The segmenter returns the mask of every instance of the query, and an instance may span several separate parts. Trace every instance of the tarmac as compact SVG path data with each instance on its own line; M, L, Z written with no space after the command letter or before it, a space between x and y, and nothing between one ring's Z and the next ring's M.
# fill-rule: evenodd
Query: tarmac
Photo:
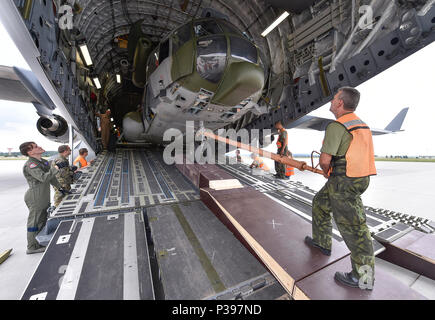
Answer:
M27 207L24 202L24 194L28 188L27 183L22 173L22 168L25 162L21 160L3 160L0 165L0 253L13 248L11 255L5 262L0 265L0 300L16 300L20 298L43 254L26 255L26 251L27 243L26 230L28 211Z
M16 300L20 299L43 254L26 255L25 251L27 242L26 235L26 225L28 210L24 202L24 194L28 187L22 173L22 167L25 161L17 160L0 161L0 253L8 249L13 248L11 256L0 266L0 300ZM435 197L435 190L430 188L435 176L435 163L426 163L410 165L406 163L393 164L389 162L377 162L379 176L373 178L369 189L362 199L366 205L387 209L429 218L435 221L435 213L432 202ZM429 299L435 300L435 281L405 269L376 258L376 268L387 270L392 275ZM318 191L325 181L323 177L307 173L296 172L293 180L298 181ZM425 207L425 211L418 211Z

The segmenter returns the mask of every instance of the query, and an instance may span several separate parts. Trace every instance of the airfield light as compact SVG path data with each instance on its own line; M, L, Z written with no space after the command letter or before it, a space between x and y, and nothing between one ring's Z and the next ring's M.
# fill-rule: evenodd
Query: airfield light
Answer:
M91 66L93 63L87 46L86 43L84 43L79 45L80 50L87 66Z
M95 85L97 89L100 89L101 87L100 81L99 81L98 77L97 77L93 79Z
M263 37L267 36L270 32L276 28L281 22L289 16L289 13L286 11L278 18L265 30L263 32L261 35Z
M121 75L120 74L116 74L116 79L118 84L119 83L120 85L121 81Z

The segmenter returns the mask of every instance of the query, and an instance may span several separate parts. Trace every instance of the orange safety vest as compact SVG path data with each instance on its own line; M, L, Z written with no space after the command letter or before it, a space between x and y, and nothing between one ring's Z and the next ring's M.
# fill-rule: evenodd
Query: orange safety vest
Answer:
M294 167L288 166L286 166L285 176L290 176L294 175Z
M80 168L86 167L88 164L86 160L81 156L79 156L74 160L73 165L76 165L79 161L80 165Z
M279 138L280 134L279 133L276 144L278 149L280 149L282 146L282 144L279 140ZM282 130L285 131L287 130Z
M257 158L254 159L254 161L258 168L266 170L266 171L270 169L267 167L262 159L257 157Z
M254 160L259 168L263 168L264 164L264 162L258 158L257 158Z
M377 174L375 165L374 154L374 150L372 136L370 129L365 123L352 112L344 115L339 118L336 121L342 124L352 136L352 140L345 156L346 162L346 176L351 177L364 177Z

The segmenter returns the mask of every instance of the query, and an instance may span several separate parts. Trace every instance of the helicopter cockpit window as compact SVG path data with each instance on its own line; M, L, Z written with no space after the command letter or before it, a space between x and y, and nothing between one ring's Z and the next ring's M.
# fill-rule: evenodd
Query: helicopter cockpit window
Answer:
M177 52L180 47L187 42L192 38L191 33L191 24L186 24L174 32L172 36L172 47L173 53Z
M230 23L226 21L222 20L218 22L220 26L226 33L238 34L240 35L241 33L237 28Z
M197 70L201 77L205 79L214 83L218 83L221 79L225 69L226 64L227 50L227 44L225 36L207 36L209 37L204 37L197 40Z
M158 59L160 63L164 61L169 55L169 40L165 40L160 46L159 51L159 59Z
M149 57L148 60L147 70L147 74L149 75L155 71L159 65L159 52L157 51L153 51Z
M246 40L242 38L236 37L230 37L231 51L231 55L235 58L241 59L247 61L254 63L257 63L258 59L258 54L257 49L253 44Z
M212 20L207 20L205 21L201 21L194 24L194 30L196 37L206 36L208 35L219 34L223 33L222 29L217 25L216 21Z

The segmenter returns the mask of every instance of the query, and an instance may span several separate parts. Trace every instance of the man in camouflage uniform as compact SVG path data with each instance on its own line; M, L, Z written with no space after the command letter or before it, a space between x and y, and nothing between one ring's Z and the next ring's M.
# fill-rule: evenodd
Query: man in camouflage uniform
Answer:
M38 146L33 142L26 142L20 145L20 152L24 155L29 157L23 168L23 173L30 187L25 194L24 200L29 210L29 214L27 224L27 240L28 242L26 254L39 253L45 251L45 247L39 245L35 237L42 230L46 223L47 219L47 210L50 205L50 184L60 189L62 188L55 176L58 171L56 166L50 167L49 162L41 158L45 150Z
M276 124L275 122L275 127L278 131L279 137L278 135L277 146L277 154L283 156L287 155L288 149L288 137L287 132L283 127L280 121L279 120ZM275 170L276 172L275 177L276 177L280 179L285 179L286 177L285 175L286 167L285 165L279 162L275 161Z
M305 239L306 244L316 248L326 255L330 255L332 242L331 238L332 234L331 212L342 237L345 243L351 252L352 271L347 273L341 272L335 273L335 279L345 285L362 289L372 289L374 282L374 265L375 261L371 236L366 221L361 195L369 187L370 176L354 177L348 177L346 161L345 156L354 137L341 122L336 121L328 125L326 131L319 162L325 176L328 180L325 185L314 197L312 207L312 238L308 236ZM360 95L356 89L346 87L339 89L331 103L331 111L337 119L344 116L351 116L358 105ZM368 129L364 133L371 139L371 132L367 126L360 126L355 129ZM357 163L365 160L357 159Z
M111 113L110 109L107 109L105 113L96 113L96 117L97 116L100 118L101 136L104 151L105 149L106 151L109 144L109 143L111 128Z
M59 169L59 171L56 175L57 180L58 180L62 187L62 189L69 192L71 189L71 185L73 182L73 177L74 173L73 168L70 167L68 158L71 153L71 148L67 145L61 145L58 149L59 154L57 158L53 161L52 166L56 165ZM54 187L55 191L54 200L54 206L57 207L60 203L65 195L65 192L61 192L58 188Z

